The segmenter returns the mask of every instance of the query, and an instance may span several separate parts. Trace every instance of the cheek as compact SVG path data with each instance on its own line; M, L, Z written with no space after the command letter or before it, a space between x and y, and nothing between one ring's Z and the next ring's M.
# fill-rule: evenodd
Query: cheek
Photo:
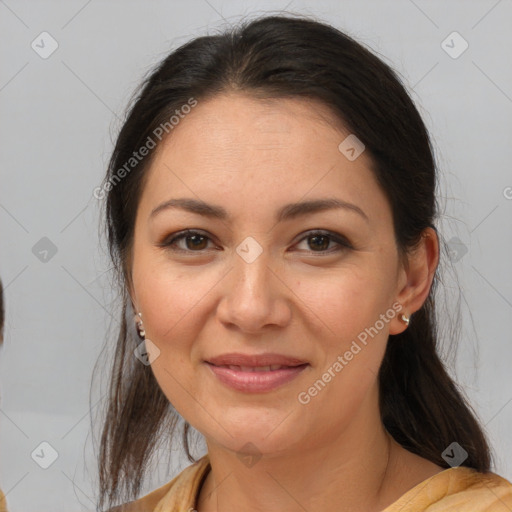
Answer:
M317 347L318 365L312 375L307 387L301 390L307 394L306 399L311 399L309 406L311 412L320 416L327 414L323 419L327 425L340 419L329 415L330 408L328 404L337 403L343 406L343 416L353 414L370 388L374 386L385 351L390 322L394 316L394 310L389 312L390 303L389 284L388 280L383 278L386 274L380 267L365 265L342 268L320 278L301 279L297 293L307 306L304 311L314 311L312 332ZM381 321L381 315L387 313L386 321Z
M171 276L155 271L141 276L140 285L135 284L139 306L143 314L145 327L149 337L159 345L172 335L178 326L185 321L190 322L191 317L190 313L200 297L201 290L187 285L190 283L180 275Z
M362 330L375 322L388 306L389 296L386 283L379 279L380 269L370 273L365 266L353 266L318 275L312 275L308 277L303 277L296 287L296 294L301 300L316 316L323 326L323 330L335 337L345 340L352 336L356 336Z
M206 272L201 266L189 267L185 270L167 261L159 261L158 257L146 262L140 257L138 267L134 267L134 285L139 306L143 314L145 328L148 337L158 345L161 351L177 352L193 345L193 341L204 326L206 309L211 306L211 300L214 294L215 286L222 278L225 272L220 269L213 268Z
M144 324L147 338L157 345L160 353L151 366L154 375L162 390L171 404L182 416L192 420L197 417L196 402L189 397L200 395L196 375L196 369L193 365L194 358L195 342L199 337L204 326L204 316L199 313L208 297L208 292L214 285L204 271L200 279L194 274L181 272L167 264L159 267L153 263L145 267L147 271L141 272L134 281L140 308L143 312Z
M387 323L380 320L380 315L385 314L389 307L388 296L382 282L378 282L376 275L354 269L344 272L338 271L325 278L301 279L297 292L306 305L303 311L311 311L314 324L311 329L313 340L317 347L318 364L305 384L299 391L301 395L297 396L300 406L298 411L306 411L320 423L325 432L339 428L339 423L348 422L364 401L367 394L375 387L378 373L385 352L391 312ZM336 413L333 413L333 404L337 404Z
M275 293L281 293L284 300L288 300L298 316L297 323L309 316L311 322L316 325L324 340L330 340L334 348L340 348L340 340L351 340L376 321L388 305L388 297L383 276L386 272L374 265L347 265L346 267L329 270L325 269L305 273L290 269L285 270L282 276L285 286ZM142 312L148 337L164 349L173 349L190 344L203 327L207 313L214 314L215 304L222 298L216 295L216 286L228 292L221 282L224 277L230 278L222 266L212 267L207 270L202 266L182 268L167 261L150 261L148 256L146 260L139 258L138 265L134 267L134 284L139 308Z

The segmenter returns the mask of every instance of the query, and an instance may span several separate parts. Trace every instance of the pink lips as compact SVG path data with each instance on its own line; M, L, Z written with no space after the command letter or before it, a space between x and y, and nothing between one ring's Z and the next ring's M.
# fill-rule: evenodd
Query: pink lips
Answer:
M309 365L302 360L278 354L247 355L235 353L208 358L205 362L221 382L236 390L248 392L263 392L270 391L290 381L300 374Z

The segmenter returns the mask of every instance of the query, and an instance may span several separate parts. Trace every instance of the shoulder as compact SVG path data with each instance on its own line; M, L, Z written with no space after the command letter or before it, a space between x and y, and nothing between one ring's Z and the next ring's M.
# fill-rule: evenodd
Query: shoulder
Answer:
M512 483L499 475L492 472L482 473L476 471L468 468L456 468L465 471L456 476L460 484L460 490L448 496L449 500L460 504L462 510L480 511L506 512L512 510Z
M134 501L109 509L108 512L157 512L165 503L165 510L175 510L171 506L178 506L180 510L187 510L194 507L196 498L202 482L210 467L208 454L199 459L199 460L187 467L169 482L146 495Z
M449 511L466 512L510 512L512 508L512 483L493 472L481 473L473 469L465 467L455 467L440 472L415 486L389 507L384 512L433 512Z

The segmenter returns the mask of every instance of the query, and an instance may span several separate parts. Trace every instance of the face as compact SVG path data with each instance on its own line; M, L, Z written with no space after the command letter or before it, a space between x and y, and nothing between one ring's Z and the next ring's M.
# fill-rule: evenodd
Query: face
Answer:
M337 147L349 135L323 105L301 99L262 100L240 95L225 95L200 103L179 124L159 148L149 171L137 212L131 266L133 304L142 314L147 338L161 351L151 366L158 383L176 410L210 442L235 451L250 441L262 453L273 454L314 445L320 438L327 443L348 427L358 412L374 419L376 381L389 333L400 323L393 307L401 284L390 206L372 174L370 158L364 152L351 162ZM299 368L279 370L284 377L272 387L266 387L262 376L253 387L237 388L218 377L230 371L225 368L216 373L207 361L229 353L249 355L280 354L306 363ZM323 208L287 205L335 199L342 206ZM168 202L182 198L209 204L195 210Z

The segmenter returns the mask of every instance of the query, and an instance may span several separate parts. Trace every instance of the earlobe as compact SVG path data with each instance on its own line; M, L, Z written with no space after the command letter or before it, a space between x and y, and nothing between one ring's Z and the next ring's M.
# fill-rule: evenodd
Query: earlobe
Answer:
M138 334L141 339L145 339L146 334L142 318L142 313L139 312L135 315L134 320L136 324Z
M410 324L411 318L403 311L398 313L395 320L391 322L389 334L395 335L400 333L406 330Z
M139 310L136 299L130 294L130 305L134 314L133 318L136 328L138 334L141 339L145 339L145 335L146 335L144 326L142 318L142 314Z
M400 316L400 319L404 322L406 326L409 326L410 320L410 319L406 314L402 313Z

